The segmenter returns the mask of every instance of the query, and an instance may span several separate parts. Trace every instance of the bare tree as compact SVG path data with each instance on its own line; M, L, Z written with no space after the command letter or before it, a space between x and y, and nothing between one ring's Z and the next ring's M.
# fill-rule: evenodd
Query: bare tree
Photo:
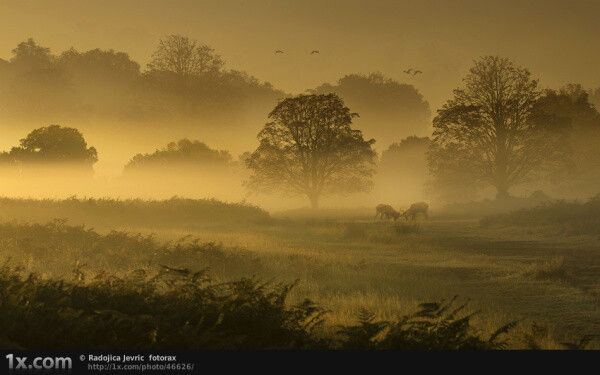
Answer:
M267 123L258 136L260 144L247 161L247 165L254 172L246 184L249 189L264 192L278 192L288 195L304 195L309 198L313 209L318 208L318 201L322 194L342 194L369 190L372 186L371 178L374 173L375 153L372 149L373 140L365 140L360 130L351 129L352 119L358 115L351 112L336 94L326 95L301 95L281 101L269 115L272 122Z
M219 72L224 63L220 56L215 54L213 49L207 45L201 44L196 40L191 40L187 37L179 35L171 35L160 40L157 48L152 55L152 59L148 66L149 70L163 71L175 73L182 76L199 76Z
M488 56L477 60L464 80L464 88L454 90L454 98L448 101L438 113L434 121L434 138L429 154L429 166L432 173L438 178L455 174L470 177L475 182L493 185L497 190L497 198L507 197L512 186L542 175L554 163L561 157L558 134L554 126L541 120L534 108L540 94L537 80L533 80L529 71L516 65L508 59L495 56Z

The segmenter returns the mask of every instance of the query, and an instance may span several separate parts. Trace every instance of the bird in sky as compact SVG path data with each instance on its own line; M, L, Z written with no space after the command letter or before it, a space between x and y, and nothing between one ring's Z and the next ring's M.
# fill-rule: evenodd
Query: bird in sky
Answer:
M317 50L313 50L311 53L311 55L315 54L319 54L320 52Z
M279 50L277 50L276 49L275 54L280 53L284 54L283 53L283 51Z
M423 72L419 70L415 70L413 73L413 77L414 76L418 74Z
M413 69L411 68L407 70L402 71L407 74L411 74L411 73Z

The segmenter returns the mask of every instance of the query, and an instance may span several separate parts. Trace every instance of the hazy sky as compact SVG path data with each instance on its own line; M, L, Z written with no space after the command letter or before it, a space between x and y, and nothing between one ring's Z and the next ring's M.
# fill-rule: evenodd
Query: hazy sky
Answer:
M73 47L80 50L98 48L124 50L144 66L158 39L165 35L178 33L190 36L214 47L232 68L244 70L288 92L297 93L325 82L333 82L345 74L378 71L404 82L414 83L436 110L450 96L474 58L487 54L498 54L509 57L528 68L547 86L555 87L577 81L588 87L600 87L600 50L598 41L600 33L600 1L556 1L552 0L490 1L453 0L445 1L372 0L368 1L286 0L221 0L217 1L163 0L0 0L0 57L9 59L11 48L30 37L57 52ZM413 78L401 72L410 67L421 69L424 75ZM285 50L285 55L274 55L276 49ZM315 49L321 50L319 55L308 54Z

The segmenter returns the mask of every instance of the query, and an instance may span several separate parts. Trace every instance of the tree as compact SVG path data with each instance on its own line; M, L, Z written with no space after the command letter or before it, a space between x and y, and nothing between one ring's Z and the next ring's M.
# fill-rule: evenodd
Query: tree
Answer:
M28 70L47 69L52 68L55 60L55 58L51 53L50 48L39 46L31 37L27 41L19 43L16 48L12 50L13 56L10 61L16 67L21 70Z
M377 195L382 199L390 200L392 203L396 202L400 199L404 202L411 201L417 201L423 199L423 190L425 183L429 177L427 166L427 153L431 140L427 137L409 136L403 139L399 142L392 143L387 149L382 152L375 181Z
M588 93L589 93L589 99L590 103L594 105L596 108L596 109L600 111L600 88L597 88L593 90L590 89Z
M152 59L148 66L149 70L154 71L170 72L184 77L191 76L199 76L218 73L224 64L220 56L214 54L214 50L208 46L200 43L196 40L191 40L187 37L179 35L171 35L160 40L157 48L152 55Z
M319 95L313 94L293 97L282 100L269 115L271 122L267 123L258 135L260 144L246 163L253 173L245 185L251 190L269 193L278 192L287 195L303 195L309 198L313 209L317 209L319 200L322 194L343 194L371 190L376 155L372 148L374 140L365 140L360 130L351 129L352 119L358 115L350 111L336 94Z
M508 59L495 56L486 56L476 61L464 80L464 88L454 90L454 98L448 101L438 113L434 120L434 138L429 154L429 170L438 178L450 175L460 175L481 183L490 184L497 189L497 198L505 198L509 196L509 189L515 185L542 176L561 159L560 129L544 121L537 121L539 115L534 109L540 94L537 80L533 80L529 71L516 65Z
M36 129L29 133L26 138L20 140L20 147L13 147L10 152L2 154L2 160L10 160L22 165L28 164L51 163L70 163L90 167L98 161L97 152L94 147L88 147L83 135L76 129L57 125L51 125L49 126Z
M214 167L221 168L226 167L231 163L232 157L228 151L212 149L202 142L198 141L191 141L187 139L183 139L176 142L170 142L166 147L156 151L151 154L138 154L133 157L125 167L126 172L146 170L153 168L166 168L171 169L181 166L187 168L199 168Z
M271 109L283 93L274 89L269 83L261 83L254 77L244 72L224 69L224 61L210 47L180 35L173 35L161 39L147 70L135 86L137 108L134 115L145 113L150 117L163 116L180 123L200 120L205 124L226 121L230 123L246 120L250 113L264 118L264 111Z
M424 135L429 132L431 117L431 111L428 103L413 85L398 82L379 73L372 73L368 75L358 74L350 74L339 79L335 85L324 84L316 88L312 93L321 94L335 93L340 96L349 107L362 115L356 122L366 134L378 140L388 139L392 140L399 139L415 134Z
M558 90L547 89L536 103L537 112L545 115L539 120L557 124L559 128L570 127L570 132L564 139L564 143L569 146L569 154L564 166L552 175L553 182L566 194L578 196L587 196L597 193L596 187L600 181L600 168L597 163L600 158L600 151L597 147L600 143L600 113L590 101L589 94L580 84L570 84Z

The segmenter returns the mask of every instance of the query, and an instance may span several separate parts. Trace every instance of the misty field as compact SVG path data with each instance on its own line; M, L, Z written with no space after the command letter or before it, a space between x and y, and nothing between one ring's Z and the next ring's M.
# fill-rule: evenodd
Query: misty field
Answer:
M148 315L161 322L176 325L177 316L195 309L178 305L187 300L198 309L207 308L218 322L220 299L198 305L198 300L212 301L212 283L189 295L190 278L196 277L204 283L207 279L239 297L228 297L227 301L246 301L256 308L245 323L256 332L243 332L256 340L239 345L248 348L269 347L264 340L279 348L368 347L357 338L377 333L377 321L397 322L422 310L418 303L450 301L456 296L456 307L468 302L460 317L479 311L464 328L482 344L507 323L518 322L502 338L509 348L565 348L560 344L591 340L593 334L600 332L600 312L598 308L600 265L597 259L600 243L597 237L583 235L568 237L540 229L481 224L476 220L444 220L433 218L412 223L374 222L369 209L339 210L317 216L299 212L276 213L272 218L261 210L243 205L231 205L232 219L198 215L188 222L171 220L135 220L134 212L169 207L171 215L185 211L184 200L124 203L108 200L104 205L122 207L130 224L107 225L104 216L113 212L96 208L90 214L88 201L23 201L3 200L4 223L0 224L0 255L4 263L3 280L16 280L15 269L21 266L23 289L35 294L32 300L45 298L58 280L64 280L68 296L85 286L86 293L101 295L88 303L108 307L78 307L93 314L88 318L109 323L125 313L119 309L118 302L131 292L126 286L141 278L155 283L158 277L177 275L184 277L183 283L167 281L161 288L149 283L146 297L134 297L153 300ZM167 347L222 347L229 336L212 336L204 342L189 332L189 346L175 345L167 339L162 343ZM90 347L143 345L135 337L118 341L105 337L98 341L81 341ZM9 205L20 205L18 212L36 212L35 220L7 221ZM27 343L5 337L9 346L52 347L52 342L37 341L34 335ZM160 310L161 298L175 298L177 308L170 313ZM344 336L344 332L354 334L354 340L338 341L336 345L318 340ZM50 297L45 315L67 308ZM17 327L28 314L15 314L4 319ZM234 316L248 307L229 305L226 316ZM2 297L5 305L21 306L6 292ZM166 286L176 297L153 295ZM267 318L281 323L281 327L263 327ZM50 219L66 212L66 206L73 219ZM147 316L148 322L129 323L141 330L153 320ZM244 325L226 320L230 332ZM270 331L268 338L257 339L256 331ZM71 319L83 313L69 306ZM211 203L188 200L191 207ZM38 280L41 286L33 288L26 280ZM494 348L499 346L473 344L472 348ZM309 334L305 328L322 320ZM114 290L116 297L109 298L107 290ZM453 344L439 347L470 348ZM283 299L285 307L272 308ZM596 348L598 343L592 339L588 346ZM157 344L148 340L146 348ZM167 215L168 210L154 213ZM240 220L244 213L249 220Z

